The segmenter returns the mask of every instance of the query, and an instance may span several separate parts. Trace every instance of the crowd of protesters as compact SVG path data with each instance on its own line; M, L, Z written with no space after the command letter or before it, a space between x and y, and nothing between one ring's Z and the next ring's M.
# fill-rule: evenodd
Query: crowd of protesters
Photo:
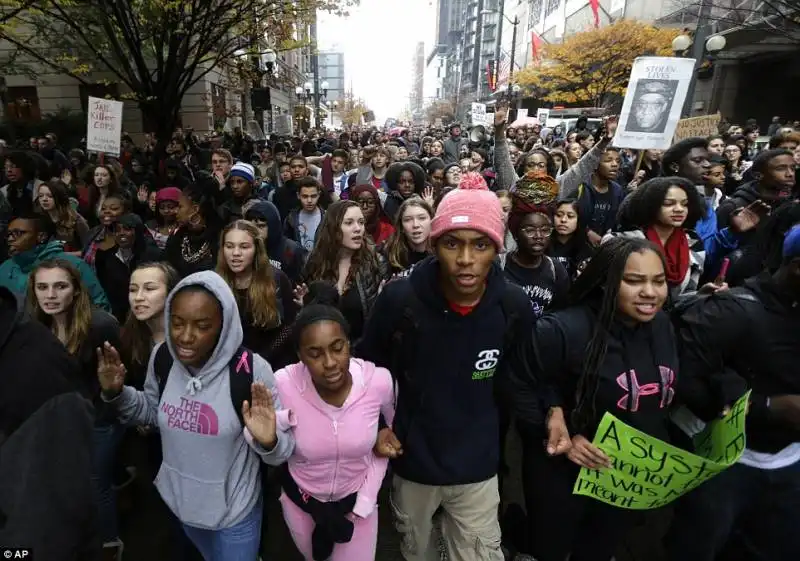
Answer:
M579 468L606 469L613 461L591 441L605 411L653 437L691 450L691 437L750 390L746 448L737 463L669 506L671 520L653 540L671 560L795 560L800 552L800 313L800 130L776 126L763 150L754 121L660 150L631 151L614 148L615 118L590 131L583 117L573 130L538 126L509 129L505 107L497 107L492 145L475 145L457 123L447 130L314 132L256 142L240 131L203 137L180 129L168 140L123 138L119 158L61 147L51 134L14 149L1 142L0 236L0 546L35 546L37 558L59 560L125 559L117 496L138 474L125 450L143 450L165 513L173 521L170 560L254 561L263 554L270 487L278 486L284 521L299 553L307 560L366 561L375 559L378 536L378 497L385 478L391 487L391 508L405 560L500 561L609 561L651 513L620 508L571 493ZM522 440L522 493L513 508L500 497L509 467L504 444L512 432Z

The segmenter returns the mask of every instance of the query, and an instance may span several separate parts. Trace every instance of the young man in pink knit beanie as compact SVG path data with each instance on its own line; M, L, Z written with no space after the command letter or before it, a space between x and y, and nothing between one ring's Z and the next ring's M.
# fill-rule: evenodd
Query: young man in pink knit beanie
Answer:
M397 382L396 414L393 426L379 431L375 452L393 459L392 506L402 533L401 551L406 561L423 561L437 557L435 540L431 539L432 517L440 506L447 514L441 518L448 558L504 561L499 522L500 409L496 397L512 370L506 353L532 331L534 318L528 298L520 288L507 282L495 258L503 250L504 224L499 198L487 189L456 189L444 196L432 222L431 233L434 255L418 263L408 276L388 283L380 294L366 323L362 340L356 346L356 355L390 369ZM532 413L544 425L544 414L535 409ZM541 401L535 395L528 401L535 406ZM478 553L475 543L482 544Z

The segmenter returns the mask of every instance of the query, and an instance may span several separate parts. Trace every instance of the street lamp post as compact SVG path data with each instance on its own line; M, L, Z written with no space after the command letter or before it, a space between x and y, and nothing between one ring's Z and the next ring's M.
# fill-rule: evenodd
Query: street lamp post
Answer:
M682 111L682 117L691 117L696 85L697 73L703 63L705 52L714 53L720 51L725 47L726 41L724 35L710 35L710 16L712 5L710 0L701 0L697 25L692 38L684 32L672 40L672 48L677 56L685 56L686 51L692 48L691 56L695 59L695 64Z
M682 109L682 117L691 117L698 70L702 67L704 61L705 53L713 54L723 49L726 44L726 40L724 36L715 34L710 36L704 34L693 39L686 34L682 34L675 38L672 43L672 48L676 55L680 57L685 56L685 52L692 46L692 55L696 60L683 108Z
M312 91L311 92L312 85L310 82L306 82L303 86L297 86L295 90L296 92L297 98L303 102L303 109L302 120L304 123L308 123L304 130L307 131L310 124L309 120L306 116L307 103L311 99ZM302 124L300 129L303 129Z
M338 107L338 101L335 100L331 103L330 108L330 113L331 129L335 128L334 127L333 116L334 118L334 112Z
M512 81L515 61L517 34L517 30L520 20L516 14L513 20L504 14L504 2L501 1L499 11L488 10L488 9L483 10L484 15L496 13L500 14L499 22L498 37L496 47L496 71L499 74L501 48L502 28L502 20L504 19L509 22L513 26L511 51L510 55L509 74L507 92L509 99L512 94Z

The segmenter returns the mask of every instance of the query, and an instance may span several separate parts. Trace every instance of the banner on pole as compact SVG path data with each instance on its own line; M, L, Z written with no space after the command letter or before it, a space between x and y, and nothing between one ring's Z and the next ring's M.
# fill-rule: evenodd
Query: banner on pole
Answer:
M122 126L123 102L93 97L89 97L88 100L87 151L107 154L119 157L120 153Z
M745 447L745 423L750 391L737 401L726 416L711 422L694 439L695 453L691 453L671 445L627 425L609 413L605 413L592 442L611 459L612 467L600 470L581 469L573 489L573 494L584 495L617 507L638 510L658 508L673 501L737 462Z

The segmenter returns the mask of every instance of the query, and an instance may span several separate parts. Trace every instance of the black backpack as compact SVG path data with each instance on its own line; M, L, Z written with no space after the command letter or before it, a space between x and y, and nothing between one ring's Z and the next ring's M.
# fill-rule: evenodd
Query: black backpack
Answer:
M254 380L253 369L253 352L241 345L229 363L230 397L236 414L242 426L246 426L242 414L242 406L245 401L251 401L251 387ZM159 397L163 394L174 360L165 342L157 349L153 364L155 377L158 383Z

